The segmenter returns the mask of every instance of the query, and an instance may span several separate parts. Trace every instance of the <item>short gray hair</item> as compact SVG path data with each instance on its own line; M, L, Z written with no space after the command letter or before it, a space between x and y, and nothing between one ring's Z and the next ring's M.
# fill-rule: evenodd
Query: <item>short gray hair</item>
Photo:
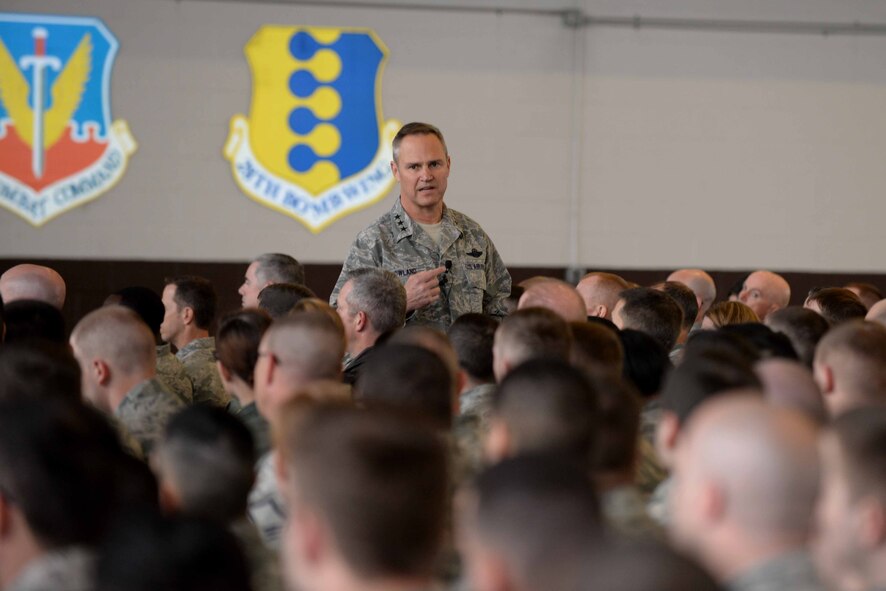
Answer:
M355 312L364 312L367 316L372 327L380 334L404 326L406 314L406 294L405 289L397 276L392 272L378 268L360 268L349 273L348 279L351 283L351 289L346 298L348 305Z
M256 275L260 282L264 282L269 281L275 283L292 283L301 285L305 285L305 275L303 266L296 259L289 255L280 253L264 253L252 261L258 264Z

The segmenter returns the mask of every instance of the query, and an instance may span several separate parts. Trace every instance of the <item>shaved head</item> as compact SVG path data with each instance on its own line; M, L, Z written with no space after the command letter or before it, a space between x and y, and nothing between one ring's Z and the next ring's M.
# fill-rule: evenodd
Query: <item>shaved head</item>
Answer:
M344 351L344 339L340 330L323 312L303 312L271 324L261 343L280 360L281 364L311 381L321 379L334 379L339 375Z
M62 309L65 301L66 291L66 285L60 274L48 267L29 264L21 264L11 268L0 276L0 296L5 304L18 300L35 300L47 303L58 309Z
M754 368L763 385L765 399L773 406L795 410L805 414L816 423L823 424L827 419L827 413L821 392L809 368L798 362L787 359L773 357L758 362Z
M154 377L156 369L155 337L142 319L133 310L117 305L103 307L88 314L76 325L70 338L71 348L81 368L83 396L98 408L106 412L116 409L112 391L125 394L133 384Z
M613 310L621 292L631 287L624 279L615 274L602 272L593 272L584 276L579 282L576 289L585 303L587 316L602 317L611 320Z
M865 319L886 326L886 298L873 304L866 315Z
M788 306L791 294L790 286L784 278L777 274L769 271L761 270L751 273L745 280L743 288L739 295L740 301L750 307L756 314L763 322L769 313Z
M690 288L695 294L698 304L698 314L696 318L695 324L700 323L705 314L716 298L716 286L711 276L701 269L680 269L675 271L668 276L667 281L679 282Z
M135 312L122 306L107 306L94 311L87 315L75 326L70 339L72 346L81 358L89 360L102 359L114 369L125 374L140 372L154 366L156 354L154 337L147 326Z
M533 307L538 307L550 309L556 313L567 322L577 322L586 320L587 314L585 303L578 291L568 283L557 279L549 278L543 281L534 282L526 288L518 303L518 309Z
M306 386L319 380L341 381L342 363L345 350L344 332L336 313L334 318L324 311L315 310L298 312L272 323L265 333L259 346L258 359L254 372L256 400L259 411L270 421L284 404L293 398Z
M832 329L822 338L817 347L813 364L814 377L822 390L830 413L833 417L852 408L886 403L886 327L872 322L860 321L850 321Z
M773 557L765 554L775 548L779 554L787 548L801 549L807 538L818 490L819 468L817 449L817 429L813 422L798 413L775 408L755 396L729 395L711 401L698 410L689 425L676 456L675 472L676 476L672 499L675 541L686 550L693 553L721 579L741 575L736 570L750 565L730 564L731 556L741 553L756 552L761 559Z

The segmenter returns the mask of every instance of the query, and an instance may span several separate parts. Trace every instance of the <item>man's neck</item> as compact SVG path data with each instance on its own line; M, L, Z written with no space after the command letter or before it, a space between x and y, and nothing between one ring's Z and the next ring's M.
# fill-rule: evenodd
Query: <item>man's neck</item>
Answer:
M225 383L226 389L227 391L238 399L242 406L247 406L255 401L255 394L253 388L237 376L232 380Z
M748 573L769 561L789 552L801 550L805 547L805 542L797 536L792 535L772 536L764 540L751 538L733 528L732 532L723 534L719 541L714 540L707 544L706 556L703 561L714 575L722 582L729 582Z
M14 540L7 539L0 543L0 589L10 589L13 583L27 568L33 562L40 559L45 553L31 533L20 529ZM23 522L24 518L19 514L15 519Z
M174 344L178 350L198 339L205 338L209 336L208 330L196 328L197 327L187 327L182 332L180 336L176 338Z
M356 335L351 343L349 343L347 351L351 358L354 359L367 349L374 345L377 340L378 336L377 334L364 332Z
M432 582L430 578L416 577L392 577L368 578L347 569L326 570L322 579L316 581L317 585L310 585L305 591L419 591L432 588Z
M138 385L154 377L154 372L150 371L144 371L116 378L109 393L109 401L111 412L115 412L132 389Z
M465 377L464 384L460 393L463 394L480 386L487 385L493 385L495 381L486 381L480 380L471 376L471 375L464 372Z
M404 210L410 218L417 222L424 224L434 224L439 223L442 219L444 207L442 201L438 204L434 206L425 208L415 206L406 202L401 198L400 201Z

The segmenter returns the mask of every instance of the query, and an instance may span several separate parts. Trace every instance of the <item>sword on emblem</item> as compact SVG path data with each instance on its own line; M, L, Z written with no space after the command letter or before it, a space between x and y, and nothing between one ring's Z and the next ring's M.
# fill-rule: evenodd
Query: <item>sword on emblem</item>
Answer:
M45 166L44 141L44 89L46 80L45 75L47 67L53 70L60 70L62 64L58 58L46 55L46 40L48 36L47 30L41 27L35 27L31 33L34 40L34 55L23 56L20 60L20 66L25 70L32 67L31 85L34 95L32 149L32 170L36 178L42 178Z

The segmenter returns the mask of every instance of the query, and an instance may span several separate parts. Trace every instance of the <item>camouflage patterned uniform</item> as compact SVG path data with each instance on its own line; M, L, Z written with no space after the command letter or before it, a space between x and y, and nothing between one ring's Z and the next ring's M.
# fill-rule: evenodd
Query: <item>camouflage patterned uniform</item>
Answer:
M234 413L247 427L250 431L253 437L256 455L256 457L260 458L270 451L271 446L270 435L270 427L268 421L259 413L255 401L241 408Z
M426 324L445 330L460 316L468 312L484 313L500 317L506 315L505 300L511 291L511 278L491 240L478 224L463 214L444 206L441 224L441 241L440 246L416 223L407 215L398 198L391 210L357 236L344 263L341 274L329 300L334 305L350 271L366 267L380 267L392 271L405 283L409 276L418 272L444 266L446 261L452 261L451 269L441 276L441 296L438 301L415 311L408 319L407 323Z
M248 514L250 519L257 527L263 541L269 548L275 551L280 551L280 539L286 519L286 514L284 502L278 488L274 465L274 452L268 452L257 462L256 480L248 499Z
M601 508L606 521L618 532L624 535L637 538L665 540L663 529L651 519L647 513L645 499L640 490L635 485L627 485L614 488L601 494Z
M95 587L94 575L95 561L95 555L90 551L83 548L74 547L50 551L46 554L35 559L26 566L8 588L8 591L92 591Z
M468 480L480 472L483 466L483 442L488 431L489 417L491 410L491 397L495 388L495 384L482 384L463 393L461 397L461 412L454 420L454 434L456 439L459 456L464 472L463 476Z
M156 367L156 376L167 388L171 392L177 395L185 404L189 404L193 403L193 387L183 368L182 364L176 356L172 354L171 349L169 344L164 344L156 347L157 360Z
M759 563L726 583L724 588L730 591L780 591L788 589L795 591L823 591L825 587L820 580L808 551L802 547L784 553Z
M120 421L127 430L141 445L145 455L149 455L155 442L159 439L166 424L171 417L183 408L183 403L174 395L167 391L164 386L155 378L141 382L129 391L114 413L115 417Z
M214 337L206 337L193 340L177 351L176 356L182 364L185 372L193 386L193 399L195 403L206 403L225 408L230 401L230 397L225 391L214 359L215 343Z

